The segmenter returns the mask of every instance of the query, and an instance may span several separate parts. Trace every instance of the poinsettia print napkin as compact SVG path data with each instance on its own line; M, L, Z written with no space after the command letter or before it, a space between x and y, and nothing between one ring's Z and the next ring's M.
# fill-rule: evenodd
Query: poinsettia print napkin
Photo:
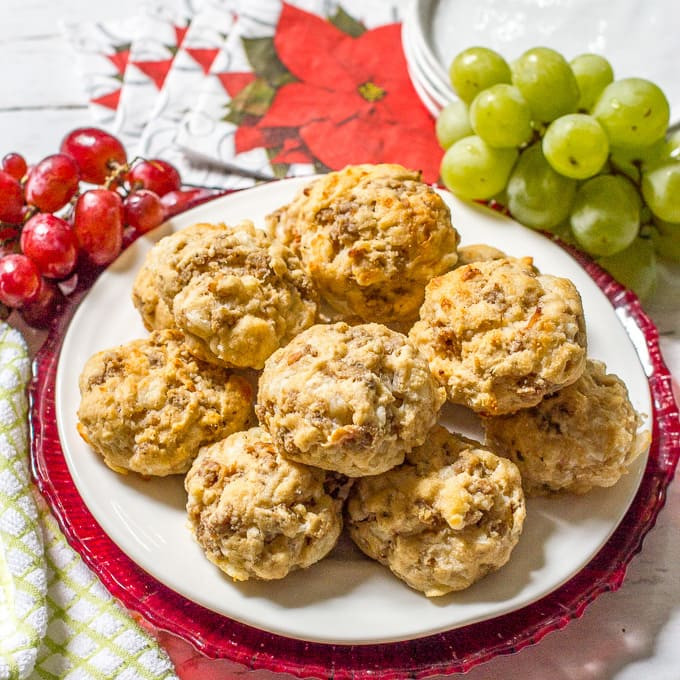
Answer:
M127 66L125 70L113 127L113 131L126 146L131 148L139 139L156 104L156 100L168 74L175 56L184 38L191 20L201 4L201 0L156 0L143 4L140 8L137 33L130 46Z
M197 167L188 160L175 142L179 123L198 97L203 82L209 72L215 58L233 30L236 17L234 0L203 0L200 10L193 17L169 69L135 153L146 158L162 158L174 164L178 169L185 183L224 188L240 188L252 185L252 180L226 174L223 168L212 171L210 165L202 164Z
M87 96L89 109L95 123L102 127L109 129L113 126L117 109L120 102L122 86L129 58L131 44L136 34L138 22L136 17L127 17L122 19L103 22L76 22L66 21L61 23L62 32L76 53L78 69L81 75L83 86Z
M413 90L402 48L399 22L406 3L401 1L360 0L324 1L242 0L238 5L234 28L215 59L195 105L183 120L175 141L185 152L240 171L279 177L301 175L341 168L350 163L396 162L422 170L425 181L437 181L441 154L434 132L434 120Z

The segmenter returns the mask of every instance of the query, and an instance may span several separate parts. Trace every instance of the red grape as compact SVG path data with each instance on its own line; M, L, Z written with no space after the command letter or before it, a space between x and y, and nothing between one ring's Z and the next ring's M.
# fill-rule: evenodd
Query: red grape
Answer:
M160 198L169 192L179 190L181 186L181 181L179 173L175 167L166 161L158 159L144 160L134 165L128 173L127 178L132 189L147 189L155 192Z
M45 327L54 315L58 305L64 297L56 284L41 277L39 287L35 295L22 306L20 310L21 317L31 326L36 327Z
M17 308L34 298L39 289L41 278L37 265L29 258L22 254L11 254L0 258L0 302L10 307Z
M110 172L118 166L126 163L126 154L122 143L115 137L97 128L79 128L69 133L61 143L60 151L74 159L79 168L82 180L95 184L103 184Z
M118 193L104 189L93 189L81 194L75 206L73 226L80 248L94 264L103 265L110 263L120 252L122 248L123 230L123 210L122 201Z
M173 216L207 201L227 193L229 191L201 188L196 188L187 190L173 191L164 195L161 199L164 211L164 219L168 219Z
M75 234L69 225L63 220L49 213L39 213L31 218L25 225L21 235L20 243L23 253L34 261L43 276L50 278L62 279L69 275L75 267L78 254L78 244Z
M18 181L12 176L6 172L0 170L0 221L12 223L21 223L24 203L22 188Z
M5 155L2 161L2 170L4 171L19 181L27 174L27 165L25 159L20 154L12 152Z
M78 167L72 158L64 154L55 154L45 158L32 169L25 186L26 200L29 204L34 205L42 211L48 213L58 210L66 204L77 191L79 182Z
M152 191L144 189L140 189L129 194L124 201L124 220L126 224L135 228L139 232L144 233L158 226L163 222L164 214L163 207L157 194Z
M13 226L6 226L1 228L0 229L0 257L12 253L17 252L17 248L20 232L18 228Z

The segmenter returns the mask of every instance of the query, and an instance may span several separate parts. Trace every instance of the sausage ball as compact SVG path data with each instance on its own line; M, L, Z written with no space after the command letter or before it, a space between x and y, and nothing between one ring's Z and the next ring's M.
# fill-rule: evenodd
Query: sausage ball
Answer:
M410 331L410 338L427 358L434 375L446 389L449 401L467 406L477 412L494 415L509 413L536 405L544 396L578 380L585 367L586 345L585 323L580 296L572 282L563 278L540 274L529 258L504 258L470 263L432 280L428 285L419 320Z
M155 270L158 255L159 251L151 249L148 253L142 266L137 273L132 287L132 300L142 319L143 324L148 331L167 329L175 327L173 314L159 294L159 285Z
M322 558L333 548L342 530L341 502L330 494L334 482L325 471L284 459L277 451L268 434L258 427L233 435L202 449L184 480L188 495L187 508L191 529L196 540L210 561L235 580L261 579L265 580L280 579L295 569L308 567Z
M78 412L78 430L85 441L101 455L108 466L119 472L133 471L146 476L162 476L186 472L201 446L248 427L252 414L253 389L247 380L222 367L215 366L197 359L187 348L180 333L172 330L153 331L149 337L96 353L86 362L79 381L81 400Z
M269 231L298 253L304 267L325 301L337 311L349 317L358 316L361 320L385 323L415 320L426 285L431 278L449 270L456 264L458 235L451 224L450 211L440 195L431 187L421 181L421 174L396 164L350 166L328 174L305 187L290 203L268 217Z
M156 272L160 295L172 313L175 324L184 334L187 345L200 358L221 365L261 369L269 354L316 321L316 294L297 257L286 247L269 239L264 232L256 230L251 222L245 221L234 227L223 225L199 225L192 230L184 230L164 238L154 247L158 249Z
M261 424L270 434L283 455L290 459L353 476L377 474L401 463L406 452L421 443L436 420L445 395L429 371L427 363L405 336L378 324L349 325L341 322L330 325L316 325L305 331L269 358L260 379L256 411Z
M526 512L519 471L513 463L496 455L476 442L436 426L423 444L407 453L403 464L385 473L355 480L346 508L346 520L351 538L364 553L382 563L411 587L432 597L467 588L488 573L501 567L507 562L521 534Z
M561 491L582 494L595 487L607 487L616 483L636 458L649 446L650 436L648 431L637 433L642 420L630 402L626 386L616 375L608 374L604 363L588 359L585 372L576 382L553 394L547 396L537 406L506 416L483 419L487 444L516 463L522 475L524 488L528 495L545 495Z

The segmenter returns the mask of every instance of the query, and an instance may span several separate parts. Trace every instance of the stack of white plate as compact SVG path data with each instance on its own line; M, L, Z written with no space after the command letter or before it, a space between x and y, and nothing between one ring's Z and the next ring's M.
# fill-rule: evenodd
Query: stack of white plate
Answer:
M662 88L670 101L673 121L680 120L680 80L677 69L677 36L680 29L680 2L676 0L489 0L413 0L405 13L402 30L402 42L412 82L423 103L435 115L450 101L456 98L449 82L448 67L454 56L467 47L478 45L496 49L510 62L532 46L547 46L556 49L569 60L580 53L593 52L604 55L612 63L616 78L639 77L650 79Z
M414 0L405 14L402 26L402 42L410 77L415 89L426 108L435 116L449 102L456 98L449 81L447 68L441 64L428 45L420 16L423 10L423 3Z

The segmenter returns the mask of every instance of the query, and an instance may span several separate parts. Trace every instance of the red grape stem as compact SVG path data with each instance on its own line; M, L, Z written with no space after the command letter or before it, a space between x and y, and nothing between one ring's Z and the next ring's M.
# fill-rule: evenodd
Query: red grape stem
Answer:
M18 233L12 236L8 236L0 238L0 248L1 248L11 243L18 241L19 235ZM15 226L6 223L0 223L3 227Z
M114 160L109 161L107 165L112 171L105 181L103 188L110 189L116 185L123 190L126 195L131 191L142 188L144 184L138 183L130 186L130 191L125 190L123 179L127 173L131 170L134 165L146 160L143 156L137 156L125 163L119 163ZM153 161L146 161L151 163Z
M127 163L120 163L112 160L107 162L107 167L113 171L107 176L103 188L111 190L112 186L122 185L122 179L129 170L131 164Z
M28 205L24 215L23 218L23 222L24 224L32 217L39 212L39 208L37 206L33 205Z
M66 222L70 222L72 216L77 202L81 194L79 189L69 201L65 207L62 217Z

